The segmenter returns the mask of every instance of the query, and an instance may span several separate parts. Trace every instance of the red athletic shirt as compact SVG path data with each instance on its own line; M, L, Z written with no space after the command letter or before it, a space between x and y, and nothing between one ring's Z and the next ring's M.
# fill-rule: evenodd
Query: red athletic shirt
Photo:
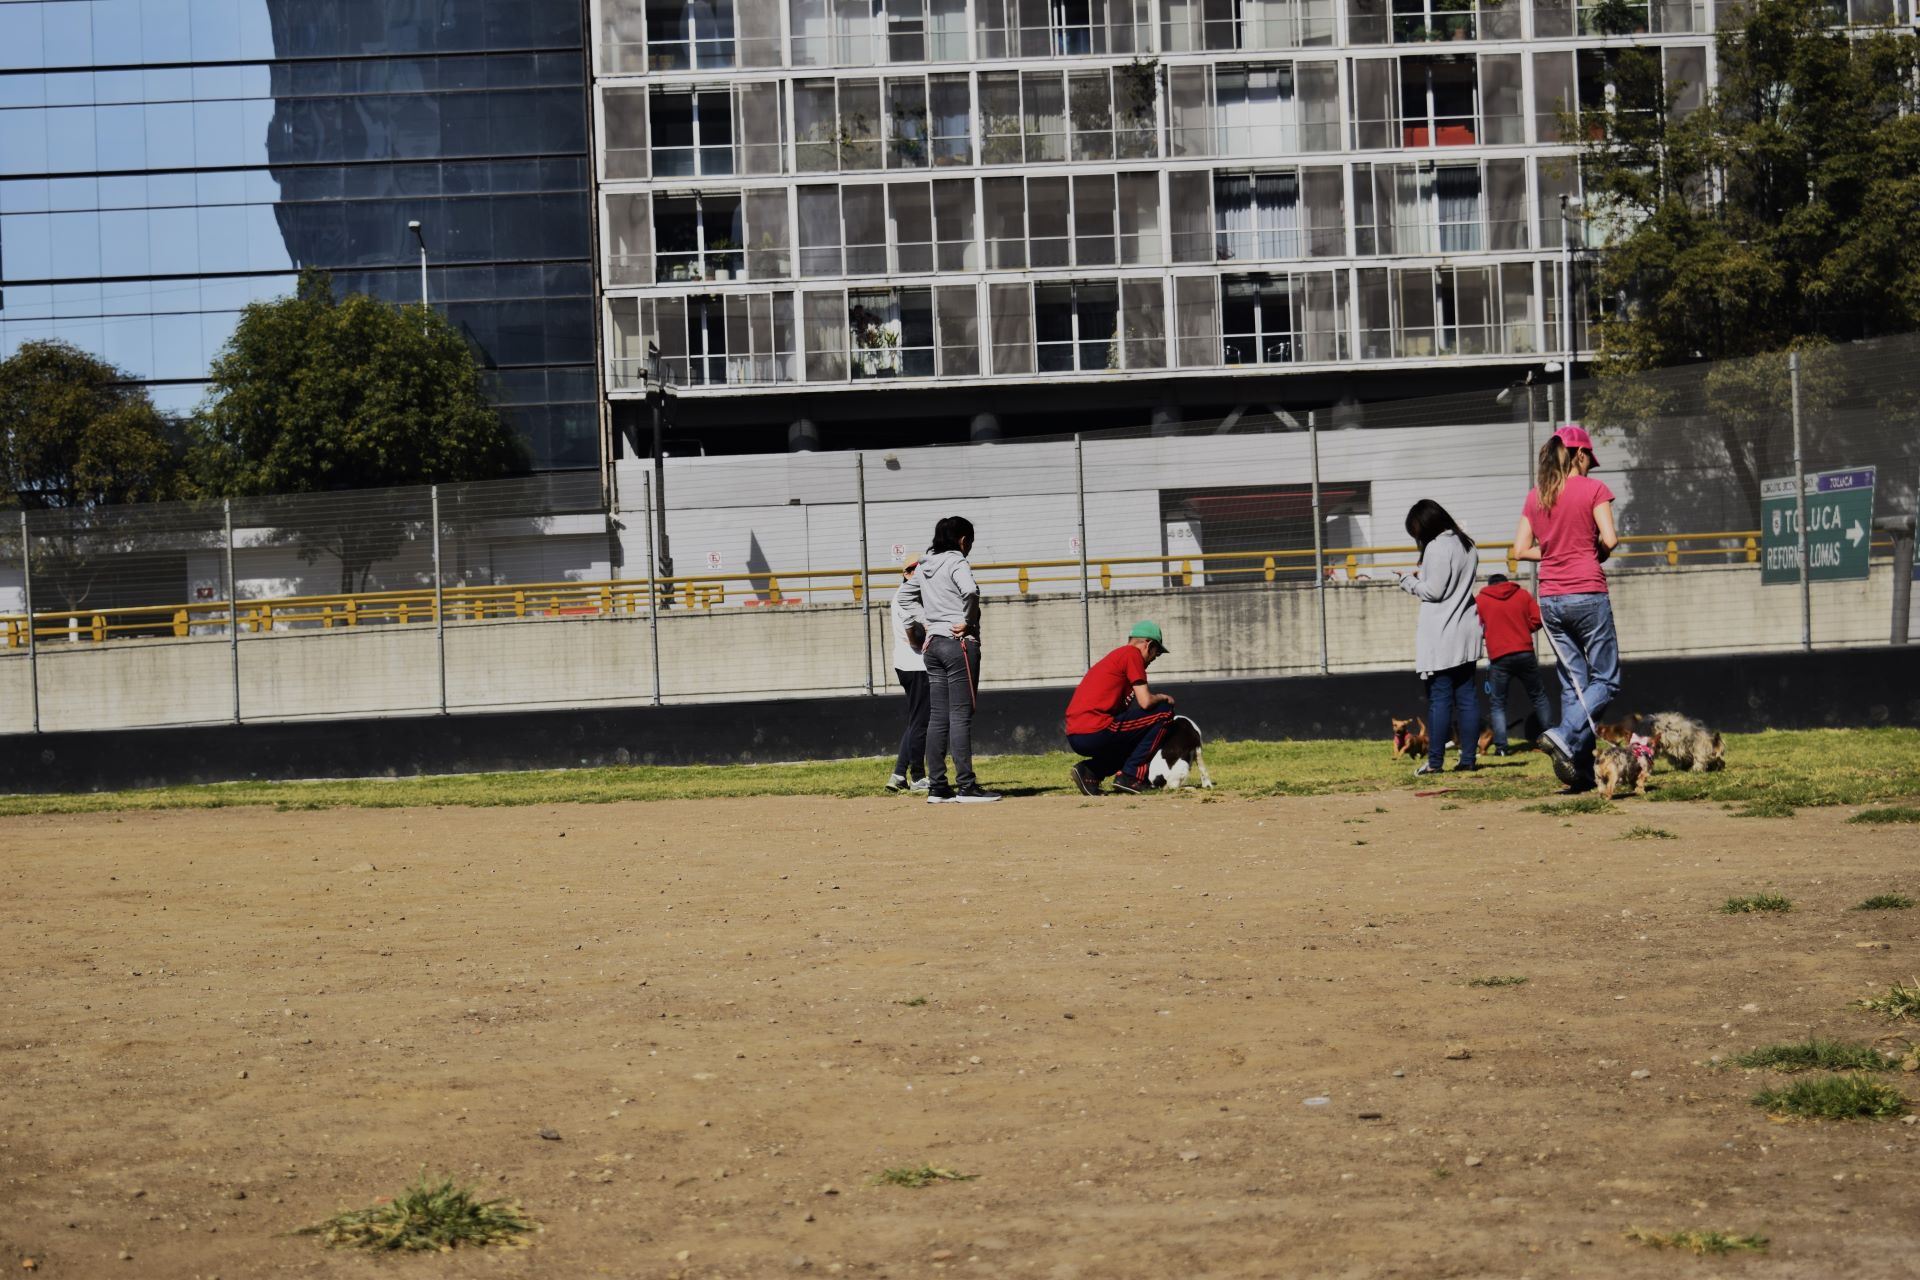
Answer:
M1112 651L1094 664L1079 684L1067 708L1065 725L1067 734L1095 733L1110 728L1135 686L1147 680L1147 670L1144 658L1135 646L1127 644Z

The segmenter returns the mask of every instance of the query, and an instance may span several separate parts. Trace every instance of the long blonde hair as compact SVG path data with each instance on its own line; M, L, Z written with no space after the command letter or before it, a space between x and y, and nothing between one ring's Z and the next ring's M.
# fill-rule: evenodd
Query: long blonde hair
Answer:
M1537 493L1539 506L1543 512L1551 512L1567 479L1576 472L1578 451L1567 447L1556 435L1548 440L1538 452Z

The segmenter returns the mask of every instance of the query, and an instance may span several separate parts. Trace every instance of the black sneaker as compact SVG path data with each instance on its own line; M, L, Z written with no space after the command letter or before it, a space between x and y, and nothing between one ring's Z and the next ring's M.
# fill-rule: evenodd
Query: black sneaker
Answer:
M1555 733L1550 730L1542 734L1537 745L1549 755L1556 778L1564 785L1571 786L1575 784L1577 775L1571 754Z
M1000 801L1003 797L999 794L987 791L975 783L957 789L953 794L953 799L960 803L988 803Z
M1116 792L1128 794L1143 794L1150 789L1146 784L1133 775L1124 772L1115 775L1113 779L1113 785Z
M1457 763L1452 770L1454 772L1474 772L1479 771L1480 766L1476 763Z
M1489 751L1490 755L1497 758L1505 758L1515 753L1509 746L1504 744L1493 744Z
M950 785L943 781L936 783L930 784L927 793L927 803L934 804L955 803L959 797Z
M1085 761L1072 767L1070 771L1070 780L1080 793L1086 796L1096 797L1102 794L1100 779L1091 770Z

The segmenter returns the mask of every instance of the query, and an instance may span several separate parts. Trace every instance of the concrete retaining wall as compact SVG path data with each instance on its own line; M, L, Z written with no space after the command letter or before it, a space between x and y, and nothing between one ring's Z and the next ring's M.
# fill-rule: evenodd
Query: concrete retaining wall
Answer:
M1316 672L1321 648L1316 593L1312 588L1196 589L1159 592L1095 592L1083 612L1076 596L998 597L984 612L984 683L987 688L1069 685L1084 671L1089 628L1095 657L1109 650L1143 616L1161 622L1173 649L1154 670L1159 683ZM659 620L660 688L665 701L714 701L850 693L894 688L886 608L876 600L867 639L859 606L730 608L664 613ZM452 711L650 702L654 689L653 639L644 615L450 623L446 632L446 697ZM250 721L421 713L440 707L438 654L433 627L419 624L245 636L238 645L242 716ZM228 643L218 637L43 645L39 657L41 726L55 731L220 722L233 716L233 674ZM1799 595L1793 587L1762 588L1757 566L1620 572L1612 586L1627 661L1663 655L1726 654L1796 648L1800 639ZM1385 581L1356 581L1326 588L1330 663L1338 671L1410 670L1417 604ZM1888 635L1892 581L1889 566L1877 565L1869 581L1814 586L1814 640L1820 646L1875 644ZM31 729L27 659L19 650L0 658L0 733Z

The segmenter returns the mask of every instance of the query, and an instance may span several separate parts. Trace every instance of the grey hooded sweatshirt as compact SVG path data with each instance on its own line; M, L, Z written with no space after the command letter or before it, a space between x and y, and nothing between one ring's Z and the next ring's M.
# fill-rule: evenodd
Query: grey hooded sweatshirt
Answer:
M1423 677L1479 660L1483 643L1483 628L1475 608L1474 583L1477 567L1477 556L1449 529L1433 539L1423 552L1418 576L1408 575L1398 580L1401 588L1421 600L1416 635L1416 671Z
M956 550L927 556L897 593L896 599L905 623L922 623L930 635L951 634L952 623L968 623L968 634L977 640L979 636L979 589L965 556Z

